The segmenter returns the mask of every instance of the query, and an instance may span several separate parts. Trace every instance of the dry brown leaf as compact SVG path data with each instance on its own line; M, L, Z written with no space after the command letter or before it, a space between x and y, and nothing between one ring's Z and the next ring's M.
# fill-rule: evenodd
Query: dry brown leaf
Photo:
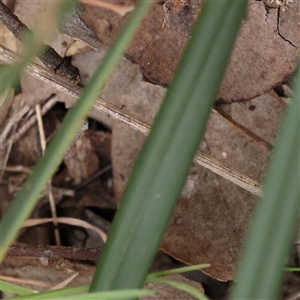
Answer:
M75 184L79 184L83 180L89 177L93 173L100 168L100 165L98 157L96 153L96 150L89 136L83 133L80 138L76 141L75 145L71 148L65 157L64 162L67 166L70 177L74 180Z
M293 72L297 55L297 49L289 41L295 40L294 35L298 39L300 16L296 7L290 3L284 14L289 13L290 25L285 28L284 38L277 32L278 14L278 9L270 9L268 13L262 1L249 0L248 13L241 30L235 48L220 91L219 98L226 102L232 102L240 100L250 99L263 94L277 85ZM164 7L158 3L154 5L152 10L144 21L139 31L127 52L127 57L138 64L141 68L145 76L153 82L162 85L170 84L172 77L186 45L189 40L190 31L193 23L202 4L202 0L189 0L178 13L171 10L165 11ZM109 47L125 23L125 18L118 17L100 8L93 8L87 7L85 11L86 22L93 28L99 40ZM280 10L280 16L284 16ZM170 1L166 1L165 6Z
M244 233L257 199L256 197L198 165L194 164L191 169L181 198L174 213L162 244L162 249L175 258L187 264L210 263L211 267L203 271L209 275L221 280L226 281L233 278L235 267L244 237ZM229 166L243 172L253 178L260 181L263 177L268 160L269 150L262 144L257 142L245 133L234 126L217 113L212 113L201 147L201 150ZM115 191L117 199L121 197L136 158L146 137L121 124L116 122L113 127L112 153ZM129 88L123 95L120 105L124 106L128 112L148 122L152 122L161 101L159 87L144 83L139 85L135 83L134 88ZM271 119L263 118L266 112L280 110L282 105L276 106L278 102L276 97L272 99L272 94L267 94L257 99L253 99L252 105L259 103L254 111L248 108L247 103L233 105L245 105L250 114L248 118L251 119L251 114L255 114L257 119L261 119L259 126L264 126L262 138L269 136L274 137L274 125L277 129L280 119L280 113L273 113ZM250 123L252 129L259 134L260 128ZM237 118L237 114L234 109L233 117ZM269 100L269 106L262 106Z

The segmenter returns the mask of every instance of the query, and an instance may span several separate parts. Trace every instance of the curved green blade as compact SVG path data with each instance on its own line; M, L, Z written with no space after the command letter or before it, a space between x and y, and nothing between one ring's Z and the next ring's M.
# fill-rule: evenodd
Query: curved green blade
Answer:
M183 186L194 155L204 132L206 123L220 86L241 21L246 12L247 0L233 1L229 0L215 1L210 0L206 2L189 44L169 90L154 123L151 133L145 143L130 178L106 244L91 286L90 291L110 290L128 288L138 288L143 285L152 261L159 246L169 219Z

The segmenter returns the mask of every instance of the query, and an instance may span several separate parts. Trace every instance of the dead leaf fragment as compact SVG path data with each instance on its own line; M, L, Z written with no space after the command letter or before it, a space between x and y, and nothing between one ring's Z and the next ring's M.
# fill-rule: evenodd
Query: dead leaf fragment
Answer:
M247 15L234 48L229 66L220 91L219 98L226 102L250 99L263 94L281 82L294 71L297 54L297 49L280 35L277 30L278 22L277 9L271 9L267 12L263 1L250 0ZM184 49L190 38L192 25L202 4L201 0L189 0L182 6L174 6L175 1L166 1L163 5L155 4L141 26L137 35L127 51L127 57L138 64L146 78L153 82L164 86L170 84L175 71ZM87 8L85 10L85 21L93 28L99 40L109 47L125 23L125 18L121 18L99 8ZM287 11L293 12L292 21L284 34L286 38L292 41L294 36L298 39L300 16L291 5Z
M233 119L266 141L273 145L274 145L277 134L283 113L285 107L279 102L278 95L276 95L274 91L270 91L270 92L246 102L236 103L231 104L231 115Z
M252 212L258 198L244 190L198 165L193 164L184 189L161 246L163 250L175 258L187 264L210 263L211 267L203 271L209 275L223 281L231 280L234 276L235 268L242 245L246 228ZM237 128L217 113L212 113L201 146L201 150L229 166L238 170L257 180L262 180L268 161L269 149ZM145 139L143 135L134 131L121 123L115 122L113 126L112 154L113 164L115 194L117 199L121 199L122 194L132 169L133 165ZM133 87L128 87L124 92L120 102L126 111L147 122L151 123L160 105L164 92L160 87L136 80L132 82ZM274 130L273 126L277 128L280 121L280 114L275 113L281 106L277 100L275 95L271 93L253 100L249 105L257 105L257 110L248 112L254 113L257 120L261 118L259 125L255 120L244 124L259 135L261 126L263 127L261 138L274 138ZM231 108L231 117L240 120L246 113L244 108L239 113L237 109ZM248 111L247 103L236 103L235 106L244 105ZM264 116L267 110L272 114ZM275 103L274 112L270 109Z
M165 14L163 24L165 26L173 28L177 30L182 34L188 37L191 35L192 27L198 16L198 14L201 9L202 3L198 0L172 0L170 1L166 1L163 6Z
M77 140L75 144L70 150L67 154L64 159L64 163L65 163L68 169L69 174L72 179L74 179L75 184L79 183L84 179L85 179L94 172L100 168L98 157L96 153L96 149L94 148L93 144L88 136L84 132L81 137Z
M294 46L299 48L300 44L300 36L299 32L300 26L300 1L295 0L294 2L290 2L285 10L280 10L279 12L278 27L278 32L282 37L284 39L288 42L292 44Z

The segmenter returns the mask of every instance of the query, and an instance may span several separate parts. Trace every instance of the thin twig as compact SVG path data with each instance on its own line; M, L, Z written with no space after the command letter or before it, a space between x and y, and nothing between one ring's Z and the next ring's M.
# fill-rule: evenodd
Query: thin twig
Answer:
M229 167L208 155L198 150L193 160L205 168L206 168L226 179L248 191L253 194L258 195L262 195L263 187L259 183L243 173Z
M2 182L3 177L5 170L9 157L13 143L12 140L8 145L8 146L6 150L5 156L2 163L0 175L0 182ZM13 126L13 131L12 136L16 135L15 134L16 129L16 125Z
M83 181L75 187L76 191L77 191L83 188L87 185L91 183L94 180L101 176L107 172L112 169L112 165L110 163L109 165L103 168L96 171Z
M77 277L77 276L79 273L78 272L74 274L65 280L54 286L49 290L51 291L61 289L68 285L71 281L72 282L75 277Z
M21 22L18 17L14 15L6 5L1 1L0 2L0 19L4 25L8 28L8 30L12 32L16 38L21 39L23 39L25 36L29 31L26 25Z
M12 142L14 143L20 139L32 126L36 123L37 119L36 115L33 115L28 121L24 123L22 127L18 130L14 136L12 136L7 140L0 145L1 149L4 149L8 144ZM58 97L55 95L50 99L43 105L41 110L41 114L44 115L58 102Z
M57 219L57 215L55 201L53 195L51 180L50 180L47 186L49 201L51 213L52 219L53 217L54 231L55 239L57 246L61 246L59 230L57 226L58 224L56 220ZM38 126L40 138L40 141L43 155L45 154L46 148L46 140L43 123L42 117L40 104L36 104L36 113Z
M52 186L53 195L55 200L56 205L59 201L60 201L62 197L74 197L74 191L73 189L69 189L57 187ZM14 167L7 167L3 168L1 167L0 169L5 171L12 172L22 172L28 174L29 174L32 172L28 167L28 171L15 169ZM14 193L19 191L22 188L20 187L13 187L13 191ZM44 197L46 194L47 190L45 190L41 195L41 197ZM43 204L43 200L39 203ZM23 167L21 166L20 166L21 168Z
M8 172L17 172L29 174L32 172L30 168L25 167L21 165L17 165L15 166L5 166L7 167L0 166L0 169L5 171Z
M273 145L268 142L251 131L237 122L229 115L226 112L219 108L215 109L217 110L213 109L213 112L223 119L229 123L236 129L241 132L252 140L266 148L267 150L272 151L273 149Z
M80 81L79 70L71 64L69 58L62 58L54 49L47 45L45 45L44 51L38 55L38 56L47 68L51 70L69 80L77 84ZM22 41L23 41L25 37L32 33L27 27L27 26L20 21L18 17L13 14L5 5L1 0L0 2L0 19L7 28L13 33L15 37Z
M107 235L100 229L99 228L92 225L85 221L79 219L66 217L60 217L55 219L57 222L74 226L82 227L87 229L91 229L97 232L101 239L102 239L105 243L107 239ZM30 227L35 226L46 223L53 222L53 218L45 218L41 219L30 219L26 220L23 224L23 227Z
M32 285L41 286L39 287L44 287L48 288L52 286L51 285L47 283L39 281L33 280L24 279L20 278L17 278L9 276L1 275L0 273L0 279L3 280L11 282L27 284Z
M208 169L248 191L256 195L261 195L262 191L262 185L248 176L238 171L228 167L215 159L199 151L198 150L194 159L198 164ZM150 125L128 114L124 113L121 109L107 101L103 100L102 98L98 98L95 103L93 108L117 120L146 135L150 133L151 129ZM34 77L50 84L60 91L72 96L77 99L80 95L83 89L70 83L58 76L56 76L52 73L36 64L32 63L26 67L25 71ZM0 58L6 62L12 64L16 61L16 54L13 52L0 45Z
M23 246L15 245L9 248L7 253L7 257L38 257L59 258L76 260L85 261L90 261L95 263L98 261L101 254L101 248L82 248L78 247L74 248L72 247L68 247L60 246L62 247L52 246L28 246L30 245Z
M36 104L35 108L36 112L37 121L38 127L40 138L40 142L42 150L43 155L44 155L46 148L46 139L44 129L42 117L40 104Z
M21 120L24 116L26 114L30 111L30 109L29 107L25 105L18 111L18 113L13 115L8 121L0 136L1 144L2 147L3 145L12 127Z
M51 212L51 215L53 219L54 229L54 233L55 237L56 245L59 246L61 245L60 233L58 228L57 225L58 225L57 218L57 213L56 209L55 200L53 194L53 190L51 180L48 184L47 188L49 200Z
M123 16L130 12L134 10L134 6L128 6L118 5L99 0L80 0L81 2L86 4L90 4L104 8L108 9L120 15L121 16Z

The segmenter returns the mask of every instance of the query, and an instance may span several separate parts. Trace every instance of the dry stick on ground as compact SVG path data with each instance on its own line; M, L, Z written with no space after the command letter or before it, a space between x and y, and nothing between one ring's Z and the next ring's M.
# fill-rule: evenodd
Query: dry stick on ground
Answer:
M1 146L4 143L9 133L15 124L16 124L21 121L22 118L26 115L31 114L30 110L32 110L27 106L23 106L18 112L11 117L9 119L7 123L0 136Z
M12 141L8 143L8 146L6 150L6 153L2 162L2 164L0 174L0 182L2 182L3 177L4 173L9 157L12 147L13 143L13 142L14 141ZM14 125L13 127L12 138L15 134L16 128L16 125Z
M219 108L215 108L217 109L212 111L228 122L236 129L244 134L254 141L258 143L264 147L268 150L271 151L273 150L273 145L268 142L251 131L237 122L231 118L231 116L221 109Z
M51 287L51 285L47 283L39 281L33 280L24 279L20 278L17 278L9 276L1 275L0 273L0 279L6 281L16 283L21 283L25 284L38 286L42 287L46 287L47 288Z
M262 186L256 181L244 174L227 166L215 159L199 151L198 150L193 160L197 163L250 192L256 195L261 195L262 191ZM55 75L44 68L34 63L30 63L25 69L26 72L34 77L50 84L57 89L77 99L80 95L83 89L70 83L60 77ZM100 98L98 98L93 107L94 109L103 113L117 120L126 124L132 128L146 135L150 134L151 126L132 116L123 112L121 109L107 101ZM13 52L0 45L0 59L8 63L13 64L18 56Z
M56 187L52 186L52 189L54 198L56 205L59 203L64 196L69 197L74 197L74 193L75 193L73 189L68 189ZM44 190L42 194L40 195L40 199L39 204L41 205L45 205L49 202L42 198L45 196L46 196L47 190ZM18 185L19 186L14 186L12 183L10 186L12 193L16 193L22 188ZM9 168L8 169L7 167L3 170L8 171Z
M31 285L34 285L48 288L51 287L49 290L50 291L61 289L68 285L79 273L77 272L65 280L56 285L52 287L50 286L52 285L43 282L32 280L31 280L16 278L8 276L4 276L0 275L0 279L3 280L10 282L14 282Z
M134 6L128 6L118 5L111 3L99 0L80 0L80 2L97 6L108 9L120 15L121 16L123 16L130 12L134 10Z
M16 172L30 174L32 172L31 169L21 165L18 165L14 166L8 166L4 167L0 166L0 169L5 171L8 172Z
M4 142L4 140L0 146L1 149L4 149L8 144L12 142L14 143L20 139L32 126L36 123L37 119L36 115L33 115L28 121L24 123L21 127L15 134L15 135L10 136L10 138ZM58 97L55 95L49 99L42 107L41 112L42 115L45 115L58 101Z
M82 227L87 229L91 229L95 231L100 237L103 241L104 242L106 242L107 238L107 234L102 231L102 230L95 226L94 226L87 222L76 218L64 217L55 218L58 223L66 224L74 226ZM35 226L46 223L53 222L53 218L45 218L41 219L30 219L26 220L23 224L23 227L28 227Z
M46 45L44 50L38 56L47 68L62 76L71 82L78 83L80 80L79 70L72 65L69 58L62 58L54 49L47 45ZM22 41L25 37L32 33L27 27L26 25L21 22L17 16L15 16L0 0L0 19L7 28L13 33L15 37Z
M94 180L101 176L107 172L112 169L112 165L110 164L105 167L96 171L93 173L91 175L76 186L75 189L77 191L83 188L87 185L91 183Z
M97 248L84 248L76 247L76 251L74 251L74 247L70 247L60 246L62 247L54 246L28 246L30 245L22 246L16 245L9 248L7 253L7 257L37 257L60 258L69 259L73 260L88 261L95 263L98 261L101 255L103 249Z
M50 180L47 186L49 201L51 213L52 219L53 217L54 231L55 239L57 246L60 246L61 244L60 236L59 231L57 227L58 224L56 220L57 216L55 201L53 195L51 180ZM41 109L40 104L36 104L36 112L38 127L40 138L41 146L43 155L45 154L46 148L46 140L43 123Z
M78 272L74 274L65 280L54 286L48 291L51 291L61 289L68 285L69 283L73 281L74 278L78 276L79 273Z

